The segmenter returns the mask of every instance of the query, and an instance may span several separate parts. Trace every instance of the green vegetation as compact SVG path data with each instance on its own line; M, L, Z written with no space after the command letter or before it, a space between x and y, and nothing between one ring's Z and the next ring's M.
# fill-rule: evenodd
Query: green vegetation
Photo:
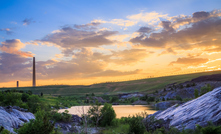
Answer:
M201 88L201 94L199 95L202 95L208 92L213 90L213 88L210 84L206 84L208 85Z
M50 121L50 117L49 113L48 113L43 110L38 110L36 114L35 115L36 119L34 120L29 121L31 122L26 123L19 129L17 131L18 134L49 134L53 132L54 128L54 122L52 122Z
M194 93L195 98L198 98L199 96L199 92L197 88L196 90L195 88Z
M62 122L70 122L71 120L71 114L68 114L69 111L67 110L63 111L65 112L59 113L57 111L53 111L51 112L52 118L54 121L59 122L59 121Z
M25 92L26 92L30 90L35 94L39 94L44 93L44 97L47 93L47 95L51 94L53 96L60 96L58 95L65 96L76 96L80 95L85 96L85 94L90 94L101 95L105 93L114 94L118 93L131 92L137 92L135 91L141 92L152 93L159 89L163 89L167 84L178 82L176 83L181 83L203 75L208 75L221 73L221 71L214 71L212 72L208 72L189 74L181 75L169 76L152 78L137 80L128 81L122 82L113 82L96 84L88 86L76 85L78 86L60 85L48 86L30 87L26 87L16 88ZM2 90L7 90L10 88L0 88L0 92Z
M116 118L116 114L114 110L115 109L113 109L111 104L105 103L102 109L101 108L102 117L100 123L100 125L103 127L112 125L111 124L111 122L114 121L112 120Z

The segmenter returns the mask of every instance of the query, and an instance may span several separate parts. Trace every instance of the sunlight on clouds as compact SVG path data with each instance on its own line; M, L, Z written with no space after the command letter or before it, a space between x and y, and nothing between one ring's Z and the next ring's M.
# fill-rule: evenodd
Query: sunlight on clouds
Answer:
M0 68L3 64L10 69L3 68L3 72L7 71L10 76L0 73L6 79L0 78L0 83L9 82L8 85L13 84L12 80L20 79L24 85L30 85L30 79L25 76L31 76L31 58L34 54L27 50L21 51L28 47L34 48L33 52L37 48L39 53L35 56L42 60L37 61L38 76L38 85L51 84L57 83L62 84L92 84L96 82L127 80L150 77L190 73L194 72L220 69L221 60L219 54L221 53L220 26L221 22L219 9L210 12L202 11L193 13L192 15L181 15L170 17L166 14L155 12L141 12L137 14L128 15L123 18L112 18L108 21L100 19L89 21L89 23L81 24L65 25L45 35L40 39L27 41L23 43L18 39L7 40L1 43L0 48L1 51L0 56ZM19 68L14 72L15 66ZM13 64L9 61L13 59ZM23 72L22 77L19 72Z
M127 16L128 19L135 21L141 22L145 22L151 25L156 24L154 23L160 22L160 18L169 19L168 14L162 14L155 12L140 12L142 13Z

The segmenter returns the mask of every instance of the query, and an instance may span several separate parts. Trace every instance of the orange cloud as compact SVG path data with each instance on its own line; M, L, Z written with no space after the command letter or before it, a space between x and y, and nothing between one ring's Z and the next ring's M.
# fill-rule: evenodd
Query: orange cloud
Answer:
M0 49L3 53L4 52L18 55L25 57L33 57L33 54L30 52L26 52L20 51L20 49L25 47L25 44L23 43L18 39L13 39L11 40L6 40L5 42L1 42Z

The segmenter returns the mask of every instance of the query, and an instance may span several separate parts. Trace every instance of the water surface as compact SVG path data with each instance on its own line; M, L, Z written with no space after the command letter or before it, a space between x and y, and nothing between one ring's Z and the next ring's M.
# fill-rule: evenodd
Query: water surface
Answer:
M156 110L154 110L148 105L114 105L112 106L115 111L115 112L117 116L117 118L126 117L128 117L130 115L134 115L138 113L144 112L144 111L148 113L146 114L152 114L156 112ZM90 106L73 106L73 107L66 109L60 109L59 112L65 112L63 111L68 110L69 112L69 114L76 114L80 116L84 113L88 113L87 112Z

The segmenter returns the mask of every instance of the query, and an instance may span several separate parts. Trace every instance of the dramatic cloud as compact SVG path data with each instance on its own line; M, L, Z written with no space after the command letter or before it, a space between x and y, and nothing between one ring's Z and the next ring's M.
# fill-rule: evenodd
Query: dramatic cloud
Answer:
M0 82L4 82L16 80L30 80L31 78L31 72L29 68L32 67L31 58L26 58L19 55L6 53L0 53Z
M209 60L206 58L191 58L193 57L187 58L189 57L185 58L186 57L182 58L178 58L177 61L174 61L169 64L170 65L178 64L191 65L196 65L208 62Z
M24 52L20 50L21 48L25 47L25 43L24 45L19 39L12 39L10 40L6 40L5 42L1 42L0 49L0 51L8 53L15 54L26 57L33 57L33 54L30 52Z
M6 32L7 35L11 35L13 33L10 28L2 28L4 29L0 29L0 31L2 31Z
M148 47L157 48L163 48L161 47L172 48L176 51L179 50L190 50L194 48L200 48L205 49L205 47L213 47L214 49L214 44L219 50L220 45L214 43L219 41L220 37L221 25L221 18L217 16L219 15L218 11L217 11L215 16L215 11L211 12L212 13L200 12L194 13L192 18L188 18L195 21L190 21L187 23L191 22L192 24L187 27L183 27L182 29L176 30L172 27L174 23L178 23L177 20L175 22L171 21L163 21L158 25L162 26L162 30L159 32L153 32L148 35L146 35L142 34L130 39L130 42L140 45Z
M171 17L171 19L173 23L174 24L172 24L174 28L177 28L184 25L198 22L204 20L209 19L207 18L220 17L221 15L221 14L220 10L214 10L210 12L200 11L202 12L196 12L192 14L194 15L190 16L183 15L179 16Z
M35 20L34 22L32 18L29 19L27 18L22 21L23 23L23 25L30 25L31 23L35 23Z
M95 20L90 23L79 25L67 25L53 31L41 39L29 41L23 43L18 39L12 39L1 42L0 47L0 82L4 82L14 80L31 80L31 69L32 65L31 61L32 53L22 51L25 46L29 44L37 45L34 47L39 48L46 44L48 48L52 48L56 47L56 53L48 54L48 61L36 61L37 75L38 80L71 80L76 79L81 80L89 78L96 78L120 76L139 75L144 75L141 70L145 70L145 74L152 74L161 72L168 73L168 69L172 72L184 70L188 66L198 67L204 65L213 60L218 59L221 51L221 15L220 10L215 10L211 12L202 11L193 13L191 16L179 15L181 16L170 17L166 14L162 14L154 12L136 14L127 16L126 19L112 19L108 21L100 20ZM23 21L24 25L28 25L33 22L32 19L26 19ZM128 31L136 26L140 26L133 33ZM106 28L107 23L116 25L115 26ZM118 31L111 30L119 26L122 29ZM10 29L0 29L0 31L6 32L10 32ZM124 28L129 28L121 34ZM168 64L172 66L163 67ZM210 58L208 54L213 54ZM156 63L160 65L155 66Z
M47 43L51 43L55 44L63 49L63 53L67 56L69 56L73 54L73 50L76 49L80 49L86 47L98 47L102 45L109 45L115 43L111 40L107 39L107 37L114 35L118 33L117 31L101 31L95 32L97 31L92 31L78 30L71 27L64 27L58 31L48 35L41 40L35 40L38 42Z

